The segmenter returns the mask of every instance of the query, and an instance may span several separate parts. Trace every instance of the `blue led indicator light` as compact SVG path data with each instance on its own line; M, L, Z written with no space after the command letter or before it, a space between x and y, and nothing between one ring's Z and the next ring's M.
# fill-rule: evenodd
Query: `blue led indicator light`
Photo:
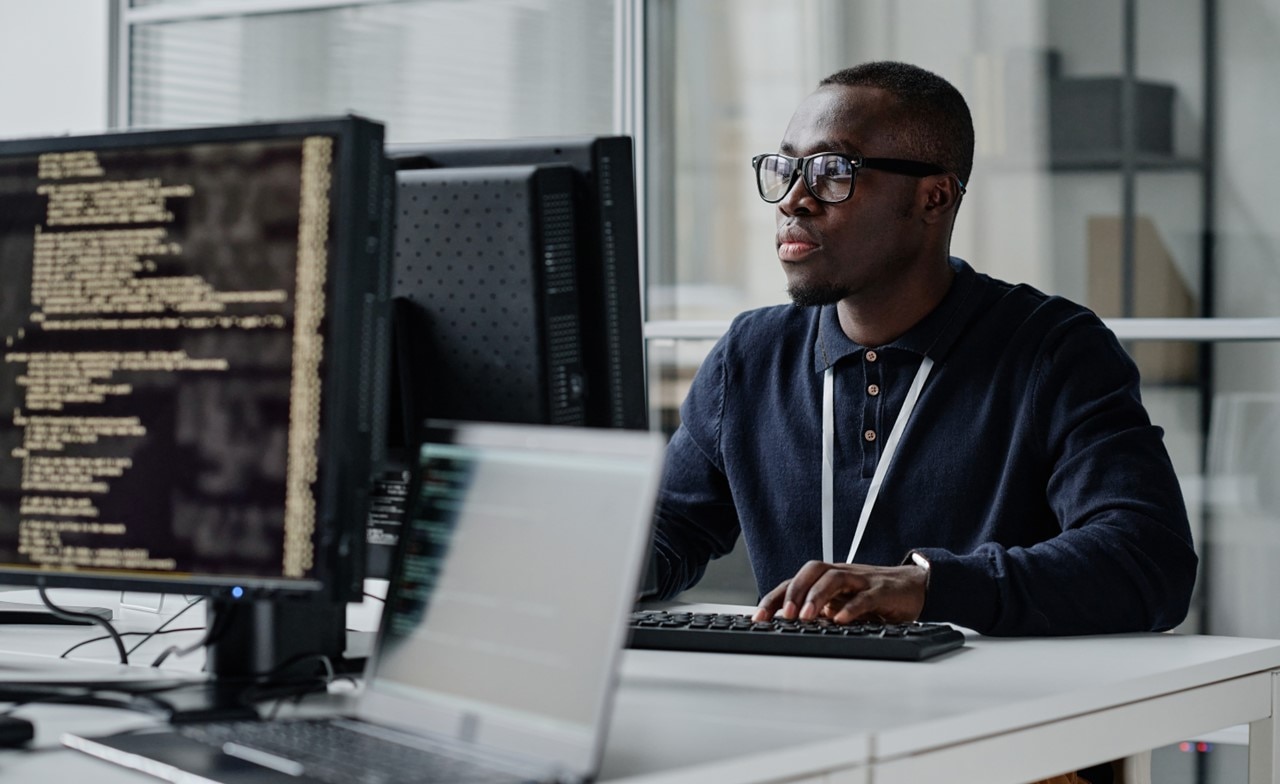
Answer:
M242 598L244 594L244 588L237 586L231 589L231 594L233 598L237 599Z

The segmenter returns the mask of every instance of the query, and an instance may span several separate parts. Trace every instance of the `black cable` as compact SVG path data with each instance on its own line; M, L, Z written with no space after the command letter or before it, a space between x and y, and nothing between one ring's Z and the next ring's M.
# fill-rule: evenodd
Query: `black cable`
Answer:
M159 626L127 651L131 656L135 651L155 635L163 632L167 626L175 621L194 606L204 600L202 596L193 601L190 601L180 610Z
M291 699L288 697L279 697L266 717L266 721L275 721L278 715L280 709L286 700ZM299 693L292 696L295 707L299 704L301 700L305 695L304 693Z
M301 698L311 693L326 690L330 682L338 677L334 671L328 657L322 654L300 654L266 672L234 677L221 677L211 681L187 684L188 687L221 689L234 694L237 704L246 708L275 699L282 701L291 697ZM313 659L325 665L325 674L280 680L262 680L274 678L281 670L299 665ZM181 712L181 708L165 698L179 688L175 688L151 694L138 694L138 700L147 700L156 708L172 717ZM280 709L278 703L273 714Z
M203 631L205 627L188 627L184 628L163 630L158 629L150 632L125 632L119 633L121 637L136 636L144 636L148 638L160 634L167 634L183 632ZM65 659L71 652L87 645L105 640L112 639L108 636L104 635L85 640L77 643L60 654L59 657ZM132 654L136 647L128 650L128 654Z
M386 599L366 591L362 593L365 598L373 599L386 605ZM345 631L352 632L362 632L367 630L351 628L346 628Z
M267 715L267 720L274 720L277 716L279 711L285 702L291 699L296 707L304 698L313 693L320 692L327 692L329 686L336 681L344 680L349 682L354 686L358 685L354 678L343 675L339 675L325 682L317 682L308 685L304 684L291 695L285 694L277 698L272 708ZM269 697L263 696L260 701L265 702ZM276 691L284 691L283 686Z
M151 663L150 667L158 667L171 655L175 653L180 657L185 656L218 640L224 632L229 623L229 616L238 610L238 606L235 606L222 613L215 613L213 622L209 625L207 633L202 639L186 647L172 646L166 649ZM182 612L199 602L192 602Z
M13 704L0 715L11 713L20 707L34 703L49 704L74 704L130 710L155 715L172 716L175 707L165 700L165 695L188 689L207 689L211 683L207 681L169 681L143 682L69 684L0 682L0 702Z
M327 689L330 683L340 678L352 679L337 674L329 657L324 654L313 653L294 656L265 672L214 681L173 681L149 682L53 684L0 682L0 703L13 703L1 716L29 703L64 703L106 707L172 716L176 708L165 699L165 695L187 689L207 689L213 684L231 685L242 682L245 686L242 697L245 703L296 697L300 699L310 693ZM325 666L323 674L285 680L272 680L286 669L314 660ZM128 632L124 634L153 634L157 632ZM167 630L162 633L173 633L186 630Z
M278 711L281 702L290 697L301 698L312 692L327 688L338 677L330 657L325 654L299 654L284 661L267 672L255 677L266 678L264 682L247 687L243 695L246 702L263 702L273 699L278 700L272 715ZM324 675L306 676L294 679L273 681L272 677L290 668L314 659L324 666Z
M326 692L329 684L321 682L315 682L308 684L304 684L299 687L290 690L280 689L274 690L278 693L283 692L277 699L266 717L269 722L276 719L281 708L286 701L292 701L295 707L301 703L304 698L313 693ZM263 695L258 701L264 702L271 698L267 695Z
M119 693L132 695L141 694L156 694L205 682L183 679L169 678L143 681L105 681L31 682L0 682L0 703L12 702L44 695L60 695L99 692Z
M91 613L73 612L57 606L49 599L45 588L42 584L38 589L38 593L44 604L52 614L61 619L76 622L89 622L102 626L109 636L115 643L119 653L121 664L128 665L128 656L122 639L117 631L110 622Z
M0 693L0 699L15 703L6 713L28 704L36 703L47 704L71 704L132 710L141 710L140 697L147 698L146 692L130 692L125 690L99 689L81 686L66 687L32 684L21 686L17 684L8 684ZM157 706L152 702L145 712L157 713Z
M336 678L336 673L330 657L326 654L317 653L299 654L289 658L274 667L260 676L267 679L266 684L271 684L270 678L274 675L280 674L289 668L315 659L324 666L325 672L324 682L327 684Z

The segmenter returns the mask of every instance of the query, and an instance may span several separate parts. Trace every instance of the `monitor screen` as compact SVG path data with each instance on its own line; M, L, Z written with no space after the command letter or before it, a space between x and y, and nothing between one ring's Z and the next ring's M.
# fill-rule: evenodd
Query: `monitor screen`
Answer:
M381 421L387 280L385 255L391 198L381 125L349 116L327 120L0 142L0 508L0 582L231 595L332 590L334 597L349 596L358 586L372 453Z

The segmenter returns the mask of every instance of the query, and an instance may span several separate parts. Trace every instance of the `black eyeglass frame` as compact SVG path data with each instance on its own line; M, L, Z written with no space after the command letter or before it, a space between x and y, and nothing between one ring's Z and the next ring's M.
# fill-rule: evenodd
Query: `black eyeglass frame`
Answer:
M761 199L767 203L774 204L781 202L794 187L796 179L800 177L811 196L820 203L837 204L851 198L856 182L857 172L863 168L874 169L916 177L921 177L948 174L954 177L963 196L967 191L965 183L956 175L941 165L905 159L852 155L831 151L824 151L801 157L788 156L780 153L765 153L754 156L751 161L756 177L757 188ZM850 164L852 171L848 193L839 199L827 199L819 196L809 184L810 177L808 171L817 157L834 156L845 160ZM765 194L760 172L765 159L777 157L790 161L794 164L787 186L776 199L770 199Z

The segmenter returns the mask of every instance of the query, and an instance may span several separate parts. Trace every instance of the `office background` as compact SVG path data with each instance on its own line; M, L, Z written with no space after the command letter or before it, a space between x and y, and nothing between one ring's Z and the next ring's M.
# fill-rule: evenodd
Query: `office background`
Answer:
M1108 318L1140 361L1152 418L1163 427L1183 484L1204 564L1196 608L1184 630L1280 638L1280 615L1271 599L1280 587L1280 481L1280 226L1269 209L1280 158L1272 131L1280 116L1280 0L585 0L132 0L24 0L0 8L0 137L301 117L354 111L386 122L391 142L624 132L636 137L652 423L669 432L691 375L730 317L747 308L785 301L784 280L773 252L773 210L756 199L747 162L752 154L774 149L796 104L824 75L855 62L885 58L913 61L953 81L971 102L979 141L974 171L952 248L981 271L1084 301ZM741 556L715 564L693 599L755 601L754 587Z

